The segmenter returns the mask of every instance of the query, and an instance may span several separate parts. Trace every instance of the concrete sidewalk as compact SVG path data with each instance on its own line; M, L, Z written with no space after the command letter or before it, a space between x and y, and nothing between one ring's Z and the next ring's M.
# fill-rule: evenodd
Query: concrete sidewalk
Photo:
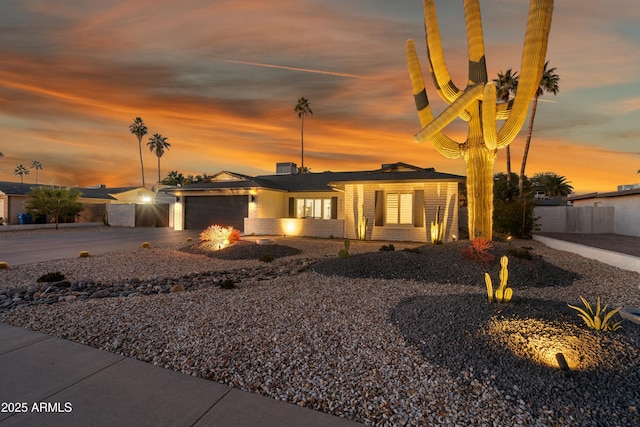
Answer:
M218 383L190 376L111 353L61 339L0 323L0 426L11 426L221 426L354 426L360 424L309 409L229 387Z

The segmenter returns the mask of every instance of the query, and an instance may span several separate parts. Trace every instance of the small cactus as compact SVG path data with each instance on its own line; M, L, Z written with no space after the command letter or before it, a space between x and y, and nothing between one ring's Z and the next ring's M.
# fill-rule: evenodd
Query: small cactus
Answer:
M9 269L9 264L6 262L0 262L0 269Z
M78 254L78 256L79 258L90 257L90 253L87 251L80 251Z
M345 239L344 242L344 249L341 249L338 254L339 257L342 258L347 258L349 257L349 253L348 251L350 246L350 242L349 239Z
M151 246L152 245L148 242L143 242L140 247L145 249L149 249Z
M500 284L494 293L491 279L488 273L485 273L485 282L487 290L488 300L491 303L494 299L500 303L505 303L510 301L513 295L513 289L507 287L508 273L508 258L503 255L500 261L501 266L501 270L499 275L500 279Z

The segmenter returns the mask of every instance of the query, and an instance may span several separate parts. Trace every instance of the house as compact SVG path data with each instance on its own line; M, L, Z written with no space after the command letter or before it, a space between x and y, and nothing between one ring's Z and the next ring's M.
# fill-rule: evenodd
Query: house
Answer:
M104 222L107 206L116 205L123 207L130 206L131 214L130 225L147 225L143 222L148 221L148 215L144 215L145 211L144 205L153 201L155 196L154 192L148 189L135 187L109 188L103 185L93 187L83 188L77 188L81 193L79 200L85 207L76 220L78 222ZM9 182L0 182L0 217L3 218L5 224L19 224L19 215L25 213L29 194L33 188L43 186L42 184L19 183ZM164 226L168 226L168 203L164 214L167 218L164 222ZM155 226L159 221L155 219ZM158 207L153 210L158 212Z
M459 184L466 180L463 176L437 172L432 168L422 168L403 163L385 164L379 169L370 171L332 172L297 174L294 163L278 163L275 175L252 176L226 171L217 174L208 182L167 189L166 193L175 198L172 222L175 229L203 229L212 224L232 226L247 235L295 235L315 237L340 237L403 241L430 241L430 224L439 212L440 221L446 226L444 241L454 240L458 233L458 210Z

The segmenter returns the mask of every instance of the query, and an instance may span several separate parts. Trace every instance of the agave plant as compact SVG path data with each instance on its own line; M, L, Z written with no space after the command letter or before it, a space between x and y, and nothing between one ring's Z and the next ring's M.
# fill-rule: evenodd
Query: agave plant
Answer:
M588 327L596 330L609 331L615 331L621 328L621 322L611 322L611 318L622 308L618 307L606 313L608 305L606 305L601 309L600 295L597 298L595 313L592 307L586 299L580 296L580 298L584 305L586 310L582 308L568 304L569 307L577 311L579 316L584 320Z

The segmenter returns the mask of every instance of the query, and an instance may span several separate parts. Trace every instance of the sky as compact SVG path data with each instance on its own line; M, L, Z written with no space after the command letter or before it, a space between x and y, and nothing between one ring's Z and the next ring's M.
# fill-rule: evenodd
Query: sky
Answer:
M416 0L115 0L1 0L0 5L0 147L0 181L20 181L13 173L17 165L39 161L44 168L23 177L24 181L44 183L80 187L101 184L113 187L142 185L138 141L127 129L136 116L142 117L150 132L142 141L146 186L158 181L157 159L145 144L154 132L166 137L171 146L161 159L161 178L171 170L193 175L229 171L251 175L274 174L276 162L301 162L301 121L293 110L300 96L308 99L313 113L304 120L304 163L312 172L378 169L383 163L402 162L465 176L465 161L444 159L429 143L416 144L412 137L421 129L413 100L405 57L405 41L415 39L423 71L428 71L422 2ZM617 185L640 182L640 49L640 4L635 0L556 0L547 56L560 78L560 93L543 95L538 105L526 174L551 171L566 177L578 194L616 190ZM480 0L487 64L490 79L508 69L519 70L529 2L525 0ZM467 81L467 44L462 1L436 0L445 57L454 82L460 87ZM513 171L519 172L526 135L526 125L511 145ZM430 77L424 77L436 117L447 106L437 96ZM458 119L444 132L458 141L466 140L466 124ZM494 172L506 171L505 150L500 151Z

